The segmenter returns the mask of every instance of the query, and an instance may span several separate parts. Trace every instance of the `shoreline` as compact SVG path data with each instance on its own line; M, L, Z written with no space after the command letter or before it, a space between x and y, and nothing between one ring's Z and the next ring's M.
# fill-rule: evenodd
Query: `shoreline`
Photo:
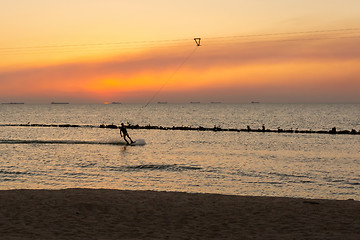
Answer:
M300 198L242 196L196 193L118 190L104 189L24 190L0 190L0 233L1 239L360 239L360 201L347 200L304 199Z

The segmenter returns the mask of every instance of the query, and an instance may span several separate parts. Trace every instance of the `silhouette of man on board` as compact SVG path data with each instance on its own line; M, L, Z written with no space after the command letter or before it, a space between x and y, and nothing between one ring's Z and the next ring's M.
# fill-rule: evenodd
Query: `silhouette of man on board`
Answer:
M134 143L134 142L130 137L125 126L124 127L124 123L121 123L120 130L120 136L124 138L124 139L128 145ZM125 138L128 137L130 139L131 143L129 143L127 139Z

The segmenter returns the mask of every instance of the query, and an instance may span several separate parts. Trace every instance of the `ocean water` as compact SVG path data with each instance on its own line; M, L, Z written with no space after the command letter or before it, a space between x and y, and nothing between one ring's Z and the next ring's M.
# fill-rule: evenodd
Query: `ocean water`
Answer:
M1 104L0 109L0 189L42 188L47 189L78 188L103 188L141 190L174 191L229 194L237 195L273 196L337 199L353 199L360 200L360 135L285 133L251 132L230 132L129 129L130 136L134 139L144 139L147 144L143 146L126 146L121 140L118 129L98 128L99 124L114 124L118 125L122 122L140 125L210 127L216 126L224 128L261 128L263 124L269 129L329 130L335 126L338 130L360 130L360 104L151 104L147 106L132 104L86 105L82 104L50 105L13 105ZM19 125L28 124L76 124L83 127L28 127Z

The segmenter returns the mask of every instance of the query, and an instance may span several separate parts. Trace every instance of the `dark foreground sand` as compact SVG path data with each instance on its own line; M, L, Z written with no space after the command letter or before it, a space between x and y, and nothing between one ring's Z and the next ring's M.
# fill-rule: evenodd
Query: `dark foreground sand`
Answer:
M194 194L166 192L75 189L65 190L22 190L0 191L0 239L353 239L360 240L360 202L351 200L341 201L259 197L230 196L206 194Z

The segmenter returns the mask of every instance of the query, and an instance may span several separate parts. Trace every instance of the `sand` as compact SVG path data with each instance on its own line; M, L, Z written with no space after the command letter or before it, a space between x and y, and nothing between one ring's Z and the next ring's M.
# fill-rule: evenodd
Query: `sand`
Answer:
M8 190L0 191L0 239L356 239L360 239L360 202L352 200L337 201L333 200L317 200L286 198L264 197L231 196L211 194L196 194L165 192L76 189L64 190Z

